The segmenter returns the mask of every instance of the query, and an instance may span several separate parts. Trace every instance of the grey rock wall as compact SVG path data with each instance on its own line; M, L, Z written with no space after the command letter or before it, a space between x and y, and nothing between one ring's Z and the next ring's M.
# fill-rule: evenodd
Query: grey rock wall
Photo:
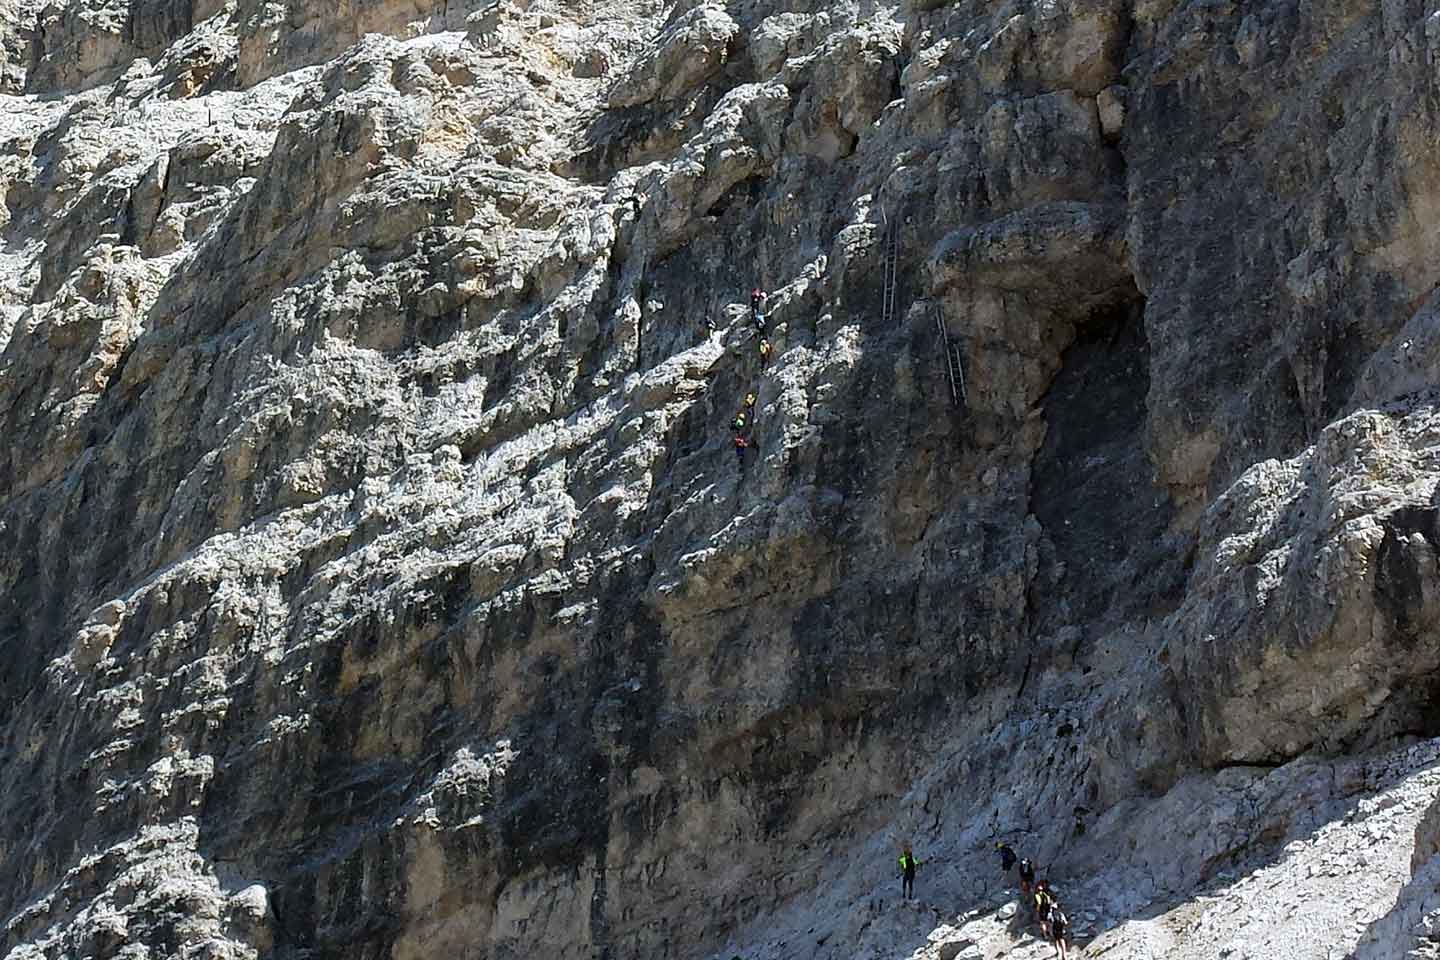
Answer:
M1013 837L1095 907L1084 934L1126 955L1204 956L1220 942L1190 921L1224 871L1242 888L1277 875L1370 899L1317 925L1254 911L1293 950L1415 949L1433 845L1424 839L1439 660L1436 526L1432 10L1418 1L1238 4L1105 0L873 3L12 3L0 6L0 689L0 914L7 957L507 957L874 956L1000 948L989 841ZM923 909L888 902L893 845L906 838L935 851ZM1369 869L1313 870L1353 824L1403 833ZM745 300L753 285L768 291L767 362ZM728 429L747 392L757 397L742 459Z

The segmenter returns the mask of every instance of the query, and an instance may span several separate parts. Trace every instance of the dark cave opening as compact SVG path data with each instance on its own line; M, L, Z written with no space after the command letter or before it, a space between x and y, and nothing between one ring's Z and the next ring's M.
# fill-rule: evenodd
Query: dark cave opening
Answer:
M1181 586L1173 550L1163 537L1173 509L1166 492L1152 483L1153 471L1143 445L1149 378L1149 347L1144 328L1145 298L1132 287L1127 294L1092 310L1081 322L1043 401L1048 432L1033 465L1031 509L1044 528L1040 570L1031 596L1039 630L1047 632L1113 615L1154 613L1172 606Z

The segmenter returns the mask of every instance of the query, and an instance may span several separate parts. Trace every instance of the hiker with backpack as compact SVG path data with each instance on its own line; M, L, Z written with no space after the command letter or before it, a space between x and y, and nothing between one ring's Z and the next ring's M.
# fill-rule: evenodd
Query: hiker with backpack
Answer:
M1039 924L1044 938L1049 940L1049 912L1055 901L1047 880L1042 879L1035 885L1033 909L1034 916Z
M1010 872L1018 860L1018 856L1010 845L1002 841L996 841L995 848L1001 861L1002 881L1008 883Z
M1069 922L1058 903L1052 899L1047 913L1046 924L1048 931L1048 939L1056 949L1059 960L1067 960L1068 954L1068 946L1067 941Z
M899 869L902 879L902 895L904 899L912 899L915 875L920 862L913 857L911 846L908 842L902 845L902 852L898 860Z

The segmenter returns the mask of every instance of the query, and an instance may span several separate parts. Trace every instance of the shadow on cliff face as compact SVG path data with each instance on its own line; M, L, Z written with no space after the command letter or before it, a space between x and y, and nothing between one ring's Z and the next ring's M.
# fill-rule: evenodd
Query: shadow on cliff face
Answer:
M1436 594L1437 556L1440 552L1440 510L1434 507L1409 506L1397 510L1383 521L1384 537L1375 555L1374 606L1388 624L1393 643L1408 651L1422 650L1431 644L1426 635L1440 613ZM1389 709L1382 714L1382 721L1367 736L1383 735L1390 726L1402 733L1428 737L1440 736L1440 679L1425 670L1400 679Z
M1145 299L1132 288L1128 296L1094 310L1078 327L1076 340L1063 356L1062 365L1043 401L1048 432L1034 463L1031 489L1033 510L1046 532L1040 548L1041 566L1031 598L1032 607L1041 613L1038 625L1042 633L1076 623L1096 624L1108 619L1163 615L1177 604L1183 588L1183 570L1174 545L1164 535L1173 510L1167 493L1150 482L1154 471L1142 445L1150 360L1143 320Z

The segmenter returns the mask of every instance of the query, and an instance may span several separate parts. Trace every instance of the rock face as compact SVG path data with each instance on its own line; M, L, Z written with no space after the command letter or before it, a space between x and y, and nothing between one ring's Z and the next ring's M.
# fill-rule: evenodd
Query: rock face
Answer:
M995 881L990 841L1009 837L1061 883L1077 934L1111 956L1433 956L1440 645L1440 253L1434 16L1418 0L1225 3L1172 0L914 0L908 3L204 2L0 0L0 775L0 952L19 958L797 957L1046 955ZM892 864L902 838L922 856L921 905L896 904ZM747 291L769 292L763 329L750 321ZM755 393L738 458L729 423Z

